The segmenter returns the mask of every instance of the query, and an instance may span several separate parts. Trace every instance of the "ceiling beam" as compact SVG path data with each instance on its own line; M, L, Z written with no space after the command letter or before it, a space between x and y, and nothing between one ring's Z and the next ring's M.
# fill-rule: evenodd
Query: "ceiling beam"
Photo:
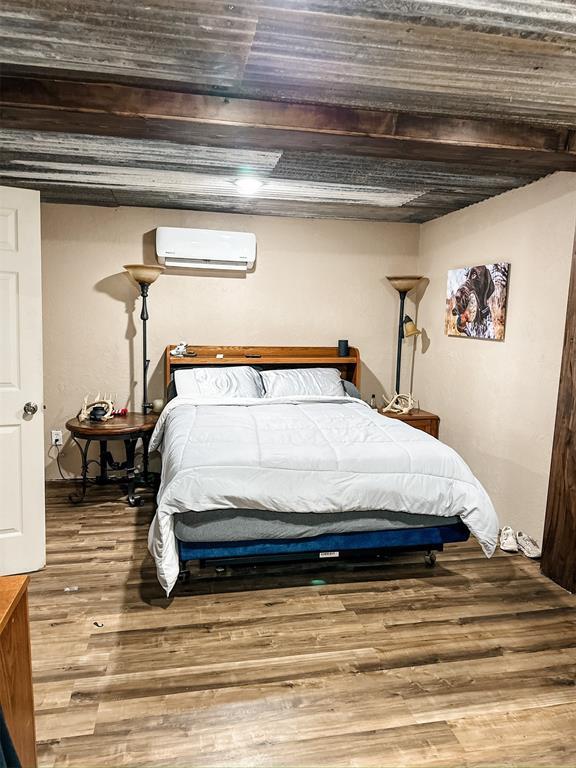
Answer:
M527 173L545 173L557 170L576 170L576 149L566 129L529 126L494 120L476 120L357 109L208 96L122 85L17 77L3 78L0 94L0 120L6 128L169 140L173 142L264 149L297 149L301 151L331 151L391 158L466 163L471 165L501 167L504 162Z

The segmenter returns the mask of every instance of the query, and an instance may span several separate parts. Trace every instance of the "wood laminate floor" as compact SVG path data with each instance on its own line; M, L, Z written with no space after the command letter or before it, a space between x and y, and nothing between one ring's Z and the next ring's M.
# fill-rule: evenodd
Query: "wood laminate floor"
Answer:
M162 597L145 544L153 504L132 510L121 501L117 489L90 490L87 504L72 508L65 499L69 489L52 483L48 488L47 532L48 566L31 578L30 601L40 766L497 766L576 766L576 596L571 596L539 574L538 565L522 557L501 554L487 561L474 543L449 546L433 571L425 568L420 555L405 557L378 568L301 569L288 575L277 570L217 578L212 572L201 572L171 601ZM326 585L310 584L320 577Z

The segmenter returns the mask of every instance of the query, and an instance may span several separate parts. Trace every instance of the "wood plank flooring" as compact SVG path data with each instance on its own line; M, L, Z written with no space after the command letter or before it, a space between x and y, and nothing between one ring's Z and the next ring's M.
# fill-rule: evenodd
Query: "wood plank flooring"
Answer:
M48 566L31 578L30 603L40 766L531 766L576 766L576 599L539 574L538 565L522 557L502 554L487 561L476 544L452 545L440 556L435 570L426 569L420 555L406 556L379 567L299 567L291 573L279 567L218 577L211 571L194 572L192 581L171 600L163 599L145 543L153 503L130 510L115 489L90 489L87 504L76 508L67 503L68 486L49 484L47 518Z

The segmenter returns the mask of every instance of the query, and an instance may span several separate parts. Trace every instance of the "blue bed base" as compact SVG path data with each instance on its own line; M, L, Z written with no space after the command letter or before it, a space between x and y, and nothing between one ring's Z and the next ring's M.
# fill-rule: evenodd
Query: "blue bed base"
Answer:
M246 541L198 543L178 541L179 557L182 565L191 560L210 561L217 560L221 561L244 560L248 563L252 558L261 562L267 558L297 559L325 555L340 556L334 553L347 553L380 550L393 552L416 550L442 550L445 543L466 541L469 537L469 531L463 523L459 522L436 527L400 529L342 534L326 534L313 537L296 539L278 539Z

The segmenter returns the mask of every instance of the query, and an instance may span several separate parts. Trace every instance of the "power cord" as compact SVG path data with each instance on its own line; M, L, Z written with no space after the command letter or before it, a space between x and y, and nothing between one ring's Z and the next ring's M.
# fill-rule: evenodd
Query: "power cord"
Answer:
M71 480L75 480L79 479L76 476L71 474L67 476L64 473L61 464L61 454L63 451L63 447L59 444L54 444L56 445L51 445L48 451L48 456L51 458L55 458L59 474L60 474L61 479L66 481ZM87 463L88 466L95 463L98 464L99 462L94 459L90 459ZM57 452L55 457L53 456L51 452L54 447Z
M77 476L70 474L67 477L64 473L61 463L61 455L63 451L63 446L60 444L52 444L47 452L48 458L55 458L59 474L62 480L66 481L73 480L78 480ZM143 449L140 448L135 451L135 466L139 468L143 453ZM97 459L89 459L87 463L87 467L93 464L101 465ZM53 448L56 448L56 456L54 457L51 452Z
M51 445L48 451L48 455L51 459L55 458L59 474L62 480L68 480L73 479L73 476L66 477L63 472L60 459L61 449L61 445L55 444L57 445ZM52 453L52 448L56 448L56 456L54 457Z

